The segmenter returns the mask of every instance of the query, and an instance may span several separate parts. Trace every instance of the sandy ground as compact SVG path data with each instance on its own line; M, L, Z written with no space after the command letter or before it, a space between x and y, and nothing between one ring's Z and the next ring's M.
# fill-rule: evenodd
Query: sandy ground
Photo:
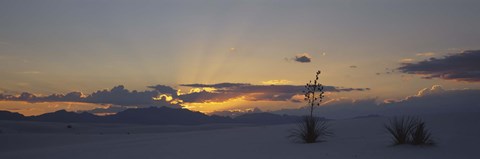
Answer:
M213 125L191 126L158 126L107 124L72 124L74 129L67 129L65 123L20 122L0 121L0 128L2 132L0 136L0 159L96 159L130 159L134 158L143 159L182 159L201 158L208 159L243 158L302 159L316 158L341 159L355 158L366 159L402 159L406 158L415 159L450 159L454 158L471 159L480 159L478 148L480 141L480 113L464 113L460 114L448 114L430 115L424 117L437 142L436 146L430 147L412 146L408 145L400 146L391 146L390 138L383 128L383 124L389 119L385 117L337 120L330 123L335 134L325 142L312 144L293 143L287 139L288 131L296 126L291 125L250 126L246 125Z

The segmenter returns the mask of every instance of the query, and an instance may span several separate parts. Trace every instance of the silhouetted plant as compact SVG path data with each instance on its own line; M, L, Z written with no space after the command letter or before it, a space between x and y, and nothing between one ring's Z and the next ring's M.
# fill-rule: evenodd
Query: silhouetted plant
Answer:
M324 89L323 85L318 82L320 73L322 72L320 70L316 72L316 76L314 82L313 80L313 84L311 80L310 82L305 85L305 90L303 91L304 95L304 100L308 102L310 107L310 117L313 117L313 111L315 107L315 106L319 106L322 101L324 97L324 93L323 89Z
M67 125L68 130L69 129L73 128L73 126L71 125Z
M406 117L395 117L391 119L389 123L385 125L385 127L392 137L393 142L397 145L401 144L405 144L409 142L409 138L412 130L413 130L416 120L412 117L408 116Z
M324 120L320 120L312 114L315 107L320 105L324 97L323 85L318 82L321 71L317 71L316 76L314 81L309 81L305 86L304 96L305 96L304 100L308 102L310 112L309 116L304 116L298 124L297 129L292 130L288 138L296 139L300 140L306 143L314 143L320 140L321 142L326 137L332 134L329 129L328 121Z
M318 141L324 141L324 139L332 134L329 130L329 126L327 121L325 120L320 120L319 118L315 117L308 116L304 116L298 124L298 125L297 129L293 129L290 136L288 137L296 141L301 141L307 143L314 143Z
M424 121L418 117L408 116L404 116L400 117L395 117L391 119L389 123L385 125L385 127L392 137L393 142L395 145L406 144L420 145L429 144L433 144L433 140L431 138L431 133L426 129Z
M411 134L411 144L416 145L433 145L434 143L431 136L431 132L426 128L425 123L424 121L420 120L418 120L416 124L414 129Z

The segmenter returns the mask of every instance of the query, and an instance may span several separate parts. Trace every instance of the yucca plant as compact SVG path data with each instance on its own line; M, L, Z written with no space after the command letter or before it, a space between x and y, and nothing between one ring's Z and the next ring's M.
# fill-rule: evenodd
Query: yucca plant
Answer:
M395 117L391 119L389 123L385 125L386 130L389 132L392 137L393 143L396 145L409 143L410 141L411 134L414 129L417 119L414 117L406 116L408 117Z
M306 143L314 143L320 140L321 142L326 137L332 134L329 130L329 126L327 120L321 120L313 115L313 111L315 107L320 105L324 97L323 85L318 82L321 71L317 71L315 80L313 82L311 81L305 85L304 98L308 103L310 112L309 111L309 116L304 116L298 124L297 129L292 130L290 135L287 137L300 140Z
M431 132L426 128L425 123L424 121L419 120L416 125L414 129L411 134L411 144L416 145L432 145L434 144L433 140L431 136Z
M428 145L434 143L432 139L430 131L426 129L425 123L421 118L412 116L405 116L401 117L395 117L387 124L384 125L388 133L392 136L392 140L395 145L405 144L422 145Z
M298 124L298 125L297 129L293 129L290 136L289 137L296 141L301 141L307 143L314 143L318 141L324 141L324 139L332 134L333 133L329 131L329 126L327 121L325 120L320 120L319 118L308 116L304 116Z

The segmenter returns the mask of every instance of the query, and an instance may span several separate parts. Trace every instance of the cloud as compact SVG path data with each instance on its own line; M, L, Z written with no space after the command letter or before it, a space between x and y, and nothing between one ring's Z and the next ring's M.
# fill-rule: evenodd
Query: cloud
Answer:
M0 100L15 101L20 101L33 102L31 103L38 102L48 102L52 101L63 102L69 102L67 101L76 102L80 102L84 99L81 97L81 93L76 92L72 92L65 95L61 94L54 94L47 96L42 96L38 97L32 93L24 92L17 96L1 94L0 96Z
M206 87L217 88L212 91L206 91L194 92L187 94L180 95L179 98L185 102L221 102L226 101L230 99L242 97L246 100L253 101L287 101L296 102L292 100L295 95L301 94L304 89L304 85L255 85L243 83L221 83L217 84L182 84L182 86L188 86L197 88L202 86ZM367 91L371 89L367 88L348 88L329 86L324 86L324 91L329 92L337 92L360 91Z
M95 92L85 98L85 102L86 101L90 103L103 103L107 104L124 105L143 105L154 104L153 98L158 96L160 92L154 91L145 91L141 92L135 91L130 91L124 88L125 87L121 85L115 87L110 90L104 90Z
M415 61L415 59L409 58L405 58L398 61L401 63L411 63Z
M433 86L435 87L420 90L417 95L406 97L405 99L397 101L391 103L387 103L380 105L385 107L385 110L382 110L384 114L425 114L440 113L463 112L480 112L480 102L478 99L478 95L480 94L480 90L476 89L449 90L445 90L439 86Z
M307 53L302 53L304 54L299 54L295 56L294 60L301 63L310 63L312 59L312 57Z
M429 57L433 56L436 54L433 52L424 52L422 53L417 53L416 56Z
M158 100L154 99L158 97L166 90L171 91L165 87L157 87L156 85L154 90L142 91L130 91L125 89L123 85L119 85L109 90L100 90L93 93L89 95L85 95L80 92L72 92L65 94L54 94L46 96L37 96L31 93L24 92L17 96L0 94L0 100L14 101L39 102L81 102L86 103L105 104L109 104L125 106L164 106L175 107L179 108L180 106L166 101L165 98ZM162 88L162 92L157 90L158 88Z
M296 96L301 95L305 86L294 85L254 85L246 83L219 83L215 84L182 84L181 86L191 87L199 90L183 94L177 94L178 90L168 86L163 85L147 86L151 90L139 91L135 90L131 91L127 89L122 85L116 86L109 90L100 90L87 95L80 92L72 92L65 94L53 94L46 96L38 96L34 94L26 92L16 96L10 95L0 94L0 100L11 101L23 101L32 103L39 102L76 102L100 104L123 106L134 106L138 107L155 106L181 107L180 104L189 103L222 102L237 98L242 98L249 101L279 101L300 102ZM328 86L324 86L324 91L329 92L364 91L368 91L370 88L348 88ZM205 88L213 88L208 90Z
M392 99L386 100L382 102L378 102L376 98L362 99L357 100L346 98L333 99L325 102L315 110L318 116L330 118L350 118L360 116L365 116L374 114L379 115L395 116L396 115L420 115L440 113L463 112L480 112L480 100L478 100L478 95L480 94L480 90L476 89L450 90L444 90L440 85L435 85L430 88L425 88L420 90L414 95L408 96L403 99L396 100ZM298 109L285 109L272 112L278 114L303 115L307 113L308 111L306 107Z
M251 85L247 83L225 83L209 84L201 84L195 83L197 84L181 84L181 86L194 87L198 88L205 87L221 89L224 88L237 87Z
M473 82L480 82L480 50L471 50L469 51L465 51L462 53L452 54L439 59L435 58L431 58L427 60L421 61L417 63L404 63L402 67L396 68L400 71L404 73L422 75L426 79L439 78L447 80L451 80Z
M439 85L435 85L430 88L425 88L419 91L415 96L420 97L428 95L437 94L443 93L445 90Z
M155 90L160 93L164 94L168 94L168 95L176 97L177 95L178 90L175 89L169 86L161 85L157 85L153 86L149 86L147 87Z
M288 80L269 80L267 81L262 81L262 84L267 85L272 85L287 84L292 82Z

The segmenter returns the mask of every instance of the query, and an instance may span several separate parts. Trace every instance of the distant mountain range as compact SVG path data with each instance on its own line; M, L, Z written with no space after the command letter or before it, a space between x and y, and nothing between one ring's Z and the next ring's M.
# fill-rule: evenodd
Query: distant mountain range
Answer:
M73 123L77 122L86 123L120 123L143 124L175 125L192 125L216 123L235 123L258 124L283 124L296 122L301 118L297 116L281 115L269 113L252 113L246 114L233 118L213 115L211 116L198 112L191 111L187 109L179 109L164 107L151 107L149 108L127 109L127 110L114 114L114 115L100 116L85 112L81 113L72 112L68 112L64 110L61 110L36 116L25 116L21 114L7 111L0 111L0 120L12 120L33 121L56 122Z

